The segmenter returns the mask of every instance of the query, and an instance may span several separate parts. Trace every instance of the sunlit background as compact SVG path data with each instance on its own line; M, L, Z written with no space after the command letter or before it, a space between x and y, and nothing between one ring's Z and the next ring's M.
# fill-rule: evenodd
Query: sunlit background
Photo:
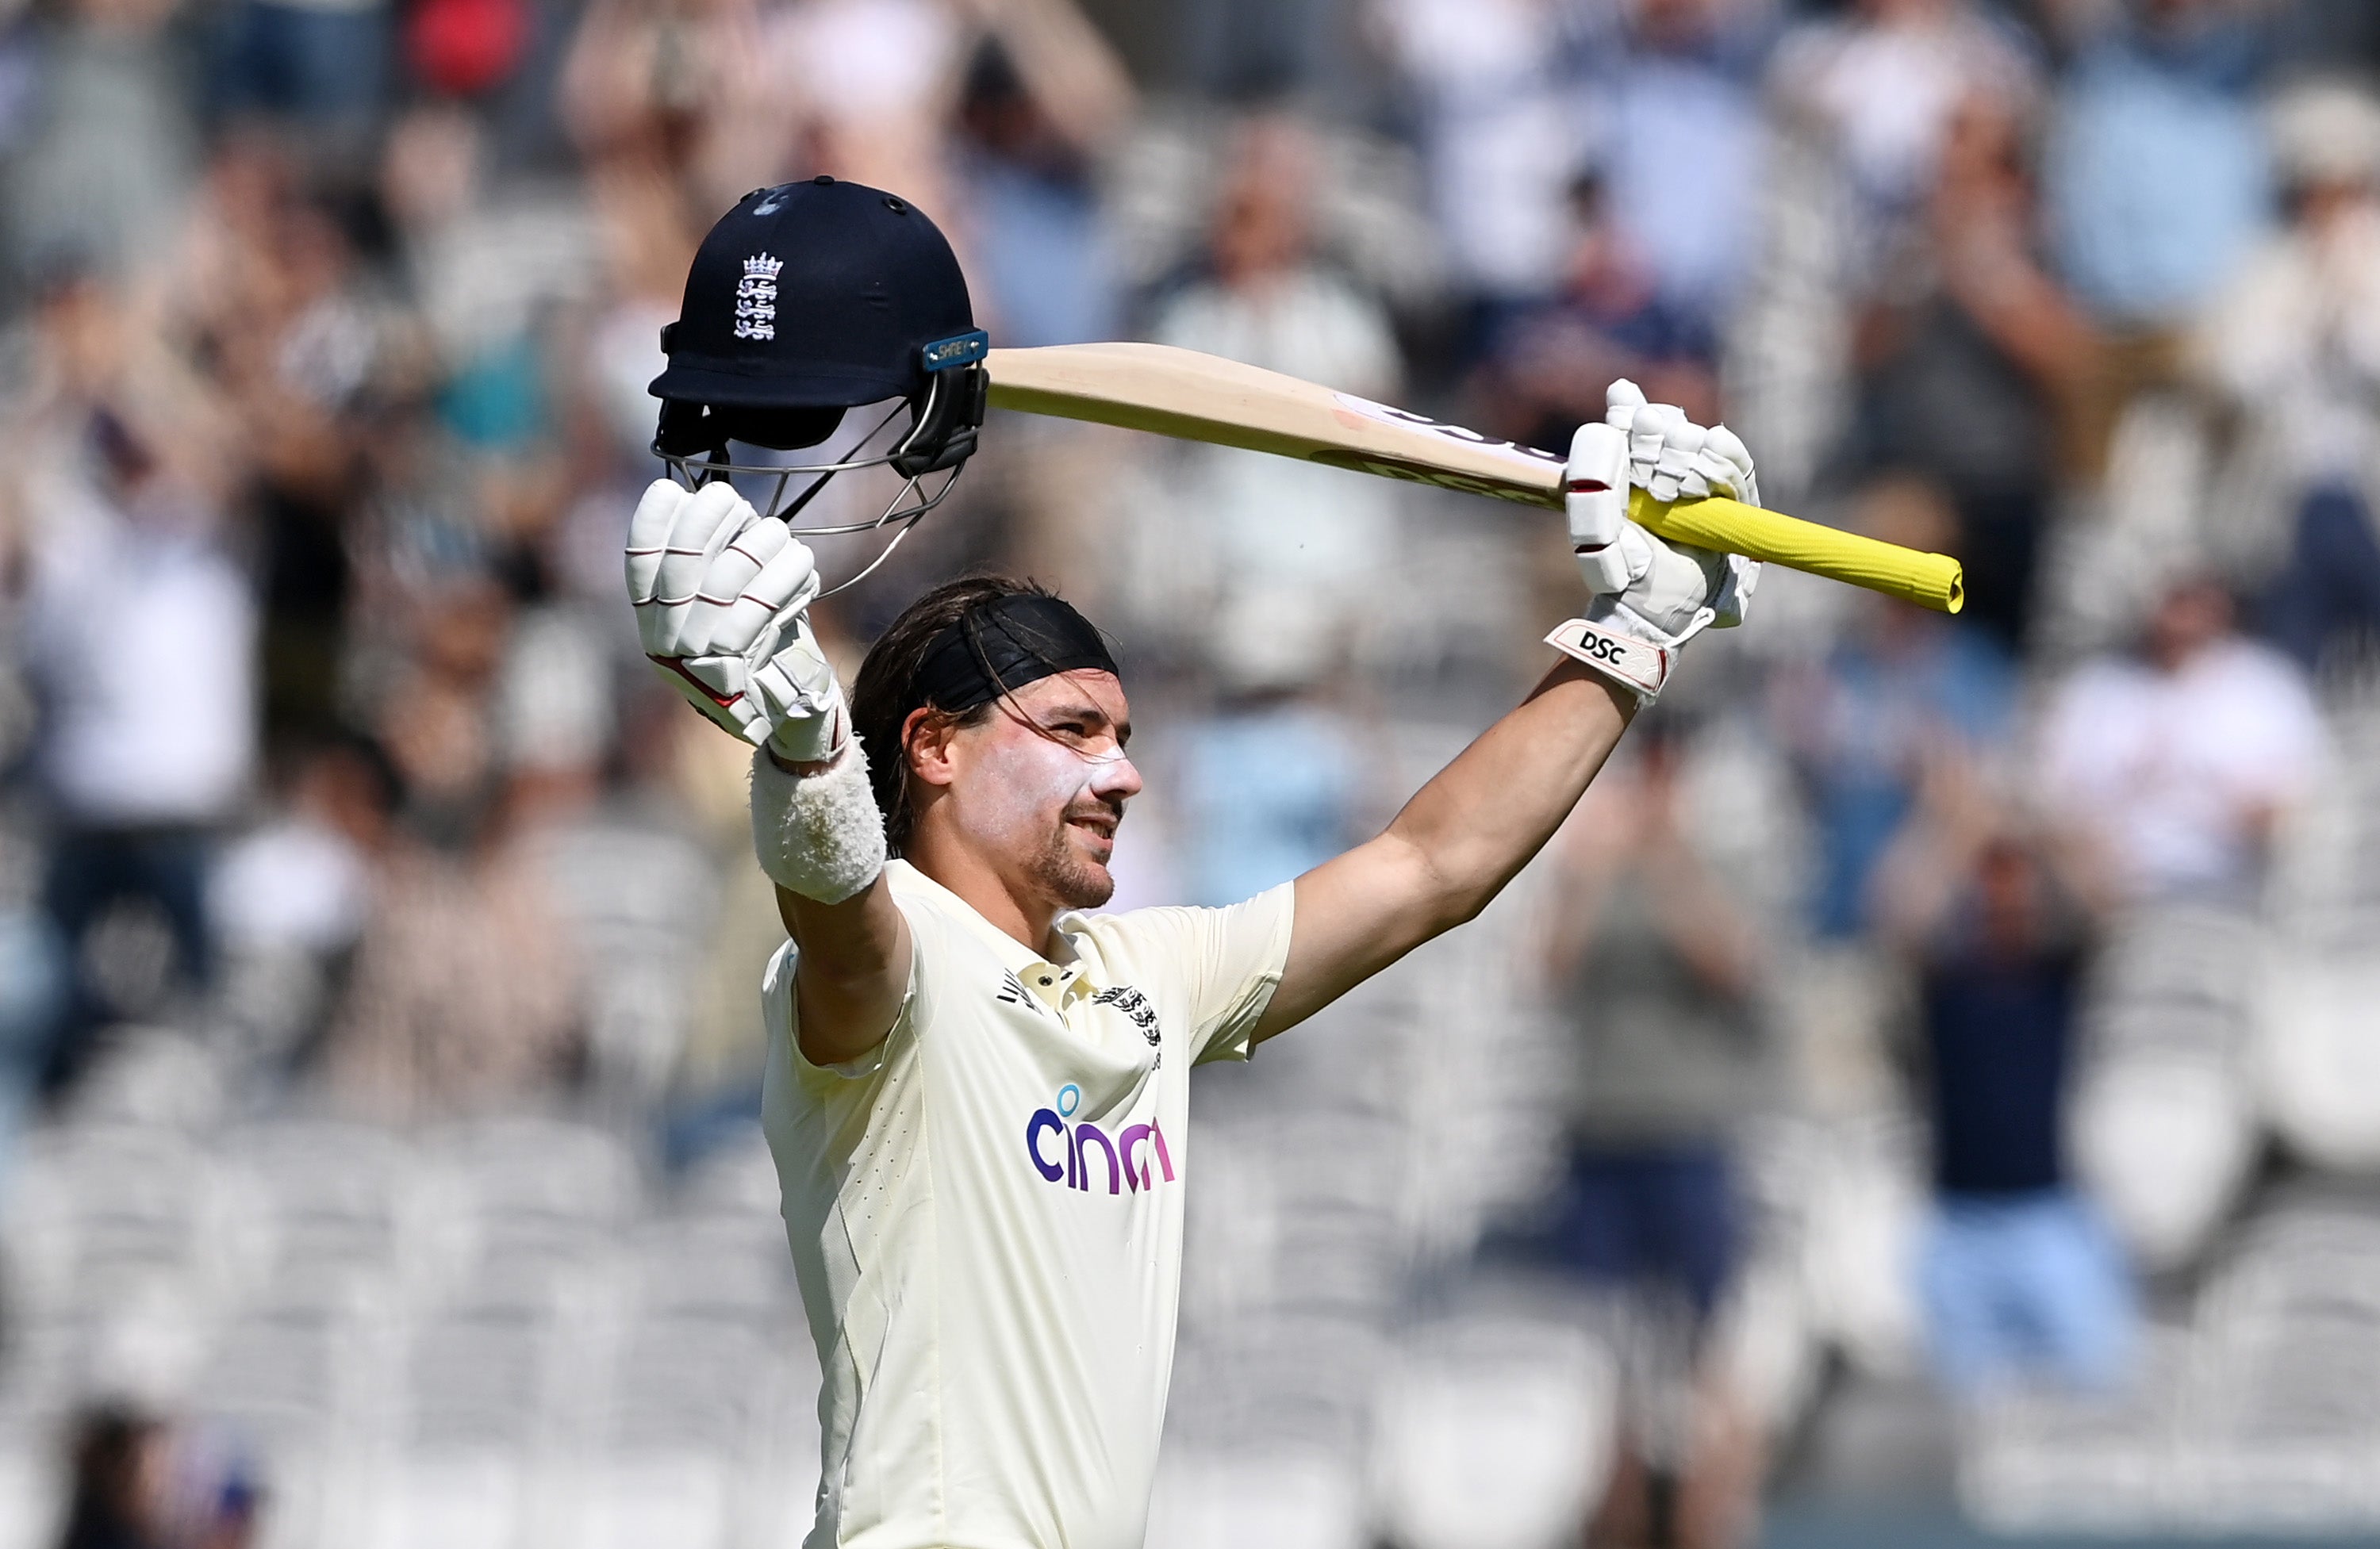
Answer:
M1558 449L1619 375L1744 435L1771 505L1963 558L1973 603L1953 621L1772 569L1745 630L1700 641L1571 826L1488 914L1239 1067L1201 1071L1180 1353L1151 1542L1161 1549L1443 1549L2354 1539L2380 1535L2380 553L2379 6L2315 0L14 0L0 37L0 1549L780 1549L801 1540L817 1476L816 1374L757 1125L759 971L780 931L745 835L740 748L686 711L638 656L616 555L650 458L657 345L699 234L747 188L822 171L900 190L951 234L995 344L1160 339ZM1248 455L997 415L954 496L875 577L820 610L847 661L923 584L989 563L1055 582L1118 638L1151 779L1123 832L1121 903L1236 901L1359 839L1537 673L1580 587L1548 514Z

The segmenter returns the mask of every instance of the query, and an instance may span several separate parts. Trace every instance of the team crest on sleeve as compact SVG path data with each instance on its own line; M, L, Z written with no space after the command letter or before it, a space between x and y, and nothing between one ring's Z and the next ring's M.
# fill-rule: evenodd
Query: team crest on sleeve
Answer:
M736 296L735 336L740 339L773 340L779 276L784 261L764 252L747 258Z
M1129 986L1121 986L1099 992L1093 998L1095 1004L1111 1006L1130 1018L1149 1044L1156 1047L1160 1041L1160 1031L1155 1008L1142 992Z

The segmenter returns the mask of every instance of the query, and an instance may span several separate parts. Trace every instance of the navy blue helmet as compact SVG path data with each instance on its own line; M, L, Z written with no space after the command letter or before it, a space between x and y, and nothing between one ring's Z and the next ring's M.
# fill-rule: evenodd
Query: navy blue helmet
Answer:
M703 240L690 268L679 318L662 332L669 366L649 387L662 401L653 450L690 484L744 473L775 480L769 514L791 518L833 474L859 467L889 466L905 480L902 494L877 519L820 532L857 530L916 518L939 501L975 446L986 403L988 335L975 325L965 280L947 239L924 213L896 194L822 176L753 191L719 220ZM895 402L880 430L906 407L909 422L883 452L838 461L731 460L730 442L780 454L817 445L834 433L853 406ZM817 476L790 503L783 498L792 475ZM918 482L934 472L950 474L929 494Z

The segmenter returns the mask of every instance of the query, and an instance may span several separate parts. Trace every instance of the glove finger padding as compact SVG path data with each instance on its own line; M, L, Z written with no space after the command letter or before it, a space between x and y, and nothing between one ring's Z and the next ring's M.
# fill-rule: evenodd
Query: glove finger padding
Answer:
M782 553L792 539L783 523L771 517L749 525L722 550L702 576L698 593L680 628L677 644L681 654L688 656L740 652L750 643L748 635L739 637L731 621L736 609L768 563Z
M781 544L756 574L743 584L733 604L714 617L708 648L720 653L747 654L766 641L775 648L768 631L773 623L807 609L819 594L820 583L812 551L787 533Z
M1635 413L1647 405L1647 400L1641 389L1631 379L1616 379L1607 389L1607 412L1605 423L1625 434L1632 430Z
M673 525L654 585L654 601L661 612L654 635L647 640L648 654L665 656L688 655L684 643L686 626L705 578L721 554L758 516L749 503L728 483L714 482L702 486L685 502Z
M1752 454L1739 437L1723 424L1711 427L1705 447L1696 459L1694 478L1703 485L1700 495L1722 494L1755 506L1761 504Z
M1670 405L1648 404L1634 410L1629 430L1631 483L1645 488L1658 500L1677 499L1677 468L1672 454L1674 442L1690 427L1682 411Z
M1670 405L1657 405L1662 411L1660 437L1658 446L1647 451L1651 471L1645 486L1655 498L1668 502L1690 496L1686 482L1694 477L1696 463L1707 442L1708 430L1687 420L1682 410ZM1647 438L1632 434L1632 443L1642 444ZM1707 483L1700 485L1700 493L1708 494ZM1645 417L1639 416L1638 426L1645 424Z
M656 649L663 625L663 611L656 600L656 584L671 531L690 492L668 478L655 480L644 493L632 515L624 556L627 594L636 614L642 647L648 655L662 654Z
M1652 557L1626 515L1629 494L1628 437L1609 425L1587 424L1577 429L1565 472L1565 513L1574 553L1590 594L1621 593L1643 574Z

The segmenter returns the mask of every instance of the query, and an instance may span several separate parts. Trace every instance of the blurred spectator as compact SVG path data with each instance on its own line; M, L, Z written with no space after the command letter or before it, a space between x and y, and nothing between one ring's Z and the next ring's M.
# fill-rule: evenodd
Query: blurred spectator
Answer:
M397 836L382 859L346 991L324 1041L322 1072L336 1102L361 1115L404 1123L553 1096L576 1075L580 1059L580 985L533 837L548 814L583 801L588 781L577 765L541 770L533 756L512 761L495 733L512 622L505 594L494 582L467 569L431 573L415 601L407 657L380 692L378 733L404 793Z
M80 1417L71 1442L70 1476L66 1519L57 1540L60 1549L170 1549L165 1529L164 1428L158 1422L121 1408L104 1407Z
M1936 1374L1953 1394L1968 1399L2038 1376L2095 1389L2113 1386L2128 1370L2136 1323L2127 1270L2113 1234L2068 1179L2061 1141L2066 1095L2092 925L2086 898L1985 793L1974 771L1955 756L1930 760L1922 807L1876 871L1876 915L1918 972L1925 1104L1933 1136L1935 1205L1918 1277Z
M688 227L686 249L713 219L751 188L776 182L795 152L788 118L798 97L791 91L771 91L771 79L806 80L809 70L777 70L754 6L746 0L675 0L653 6L633 0L594 0L581 13L559 79L557 109L600 185L624 179L646 182L655 200ZM833 62L821 56L808 64L823 77ZM931 71L940 62L928 56L917 67Z
M2281 512L2285 555L2265 602L2265 628L2277 643L2312 672L2335 638L2380 629L2380 541L2374 541L2370 491L2380 472L2380 418L2373 408L2380 384L2380 105L2362 88L2324 81L2292 88L2274 105L2274 153L2287 195L2288 223L2263 243L2202 320L2195 348L2197 368L2241 416L2248 454L2259 458ZM2211 536L2228 552L2254 551L2258 534L2218 532Z
M1705 317L1663 300L1655 271L1610 213L1604 186L1585 178L1572 191L1575 236L1557 295L1544 302L1515 309L1489 343L1480 384L1490 423L1523 443L1566 452L1577 425L1602 419L1609 383L1623 376L1636 381L1654 401L1676 403L1704 424L1718 419L1718 335Z
M528 0L425 0L411 8L403 26L406 60L414 79L433 94L465 99L484 94L502 85L520 65L531 40L534 20Z
M2169 587L2147 622L2139 653L2088 661L2058 688L2046 710L2040 757L2041 792L2050 812L2096 852L2119 891L2136 900L2197 899L2252 905L2259 901L2271 843L2279 822L2315 787L2327 758L2327 736L2303 677L2285 658L2234 633L2230 596L2214 579L2191 575Z
M1384 48L1413 92L1434 212L1461 290L1490 318L1503 306L1540 296L1556 280L1566 247L1564 199L1584 149L1565 65L1595 26L1588 7L1542 6L1527 0L1372 0L1371 19Z
M2254 91L2266 50L2266 8L2220 0L2121 0L2113 6L2068 7L2083 25L2074 65L2062 87L2044 163L2048 225L2061 274L2111 333L2111 346L2079 401L2070 451L2085 477L2102 472L2116 426L2133 393L2177 381L2182 344L2192 319L2239 269L2270 218L2272 189Z
M74 267L114 277L166 278L157 272L192 178L196 137L166 28L172 0L77 0L40 25L25 90L24 121L0 182L5 194L6 256L16 279L37 279Z
M1959 532L1950 548L1967 565L1968 617L1995 630L2010 646L2021 644L2031 599L2034 562L2059 473L2056 409L2095 365L2094 332L2034 257L2033 190L2021 160L2020 119L2006 97L1974 91L1954 102L1941 127L1937 179L1925 208L1925 240L1855 322L1864 451L1875 463L1920 470L1941 483L1957 511Z
M587 299L599 272L599 248L586 206L572 189L498 191L486 162L486 135L478 116L456 106L432 104L415 109L393 127L380 170L380 196L390 221L396 269L436 357L439 419L468 449L517 456L550 431L552 413L546 349L553 309ZM670 230L670 206L642 210Z
M1216 907L1288 881L1353 844L1360 762L1346 721L1319 692L1299 684L1302 651L1271 662L1257 659L1267 641L1236 644L1221 665L1231 693L1216 713L1186 727L1179 773L1184 824L1186 902Z
M358 739L310 750L298 756L282 789L280 813L227 847L210 881L209 908L225 965L225 1011L249 1041L249 1055L276 1067L301 1058L318 1036L344 983L369 910L374 869L388 843L396 794L394 773L377 748Z
M937 0L798 0L774 8L764 18L768 88L797 81L789 103L793 130L776 153L793 152L792 172L817 169L901 193L928 212L951 210L955 204L946 163L949 115L973 42L970 12L990 15L994 7L943 4Z
M2021 115L2035 94L2034 68L2016 39L1970 0L1859 0L1846 17L1806 24L1781 44L1771 79L1779 107L1790 125L1826 142L1846 173L1863 231L1851 251L1854 263L1882 269L1898 260L1908 224L1923 207L1950 135L1953 118L1965 104L1980 96Z
M1181 73L1200 96L1229 103L1312 100L1334 85L1343 62L1342 19L1334 0L1209 0L1175 10Z
M339 638L352 580L348 534L362 495L366 417L375 410L406 333L394 310L370 284L354 228L368 224L351 206L307 193L295 160L267 138L241 135L217 147L184 237L186 286L173 297L172 325L208 363L213 390L245 433L241 448L249 460L235 489L252 513L261 608L263 717L267 737L318 740L337 732Z
M1755 224L1767 137L1754 87L1764 33L1743 0L1635 0L1615 47L1597 55L1586 95L1596 121L1590 160L1606 192L1606 212L1625 241L1640 252L1662 304L1706 330L1723 325L1759 251Z
M567 1089L581 1061L578 983L552 905L551 889L521 836L539 793L520 784L489 812L485 830L463 849L405 841L393 848L381 867L347 991L325 1040L321 1071L334 1104L359 1117L403 1125L550 1102Z
M512 752L516 784L537 789L532 813L522 824L527 864L542 887L585 1010L585 1078L590 1095L605 1110L629 1119L657 1110L686 1050L710 950L715 946L722 869L689 819L679 793L667 787L677 741L657 720L680 715L673 696L658 695L631 704L638 720L614 768L603 768L601 745L581 746L573 761L566 743Z
M346 161L360 157L388 104L394 81L394 8L383 0L235 0L220 20L212 84L217 112L231 120L258 120L298 132L316 155Z
M995 38L978 46L958 109L965 216L978 282L978 304L1002 345L1026 346L1098 341L1118 337L1117 297L1093 182L1097 160L1128 121L1133 103L1128 83L1098 38L1059 0L1031 6L1071 24L1035 41L1049 59L1037 61L1043 80L1038 89L1008 47Z
M2253 94L2265 50L2257 9L2223 0L2122 0L2114 6L2069 8L2105 18L2079 45L2078 57L2062 87L2044 164L2049 222L2061 270L2082 297L2110 324L2152 331L2182 321L2232 274L2264 228L2271 203L2265 142Z
M55 1541L62 1549L244 1549L256 1540L260 1490L247 1456L207 1427L157 1419L128 1407L107 1402L84 1410L71 1421L67 1509Z
M1604 1507L1606 1530L1648 1544L1734 1543L1758 1480L1748 1423L1706 1362L1703 1334L1737 1274L1744 1233L1729 1150L1745 1120L1773 1096L1774 1071L1757 992L1767 962L1763 931L1699 839L1683 744L1675 726L1645 719L1633 729L1631 763L1606 771L1560 838L1559 892L1548 902L1548 977L1572 1031L1562 1108L1571 1151L1554 1250L1573 1269L1636 1303L1628 1336L1650 1347L1656 1371L1638 1374L1624 1461Z
M1621 24L1575 41L1579 78L1572 84L1585 122L1551 261L1531 296L1508 298L1483 338L1490 417L1518 441L1564 450L1577 424L1602 418L1604 388L1617 377L1634 379L1655 400L1680 404L1704 423L1717 420L1719 342L1759 248L1757 190L1767 138L1754 86L1766 33L1757 12L1739 0L1649 0L1620 9ZM1538 149L1539 164L1550 164L1567 140Z
M1759 192L1759 260L1729 340L1730 423L1762 450L1764 488L1789 503L1818 485L1859 417L1860 315L1879 294L1889 303L1925 272L1922 217L1953 113L1976 94L2021 107L2034 93L2033 66L2013 37L1968 0L1864 0L1794 29L1779 44L1769 76L1770 131Z
M46 712L36 757L58 817L46 893L47 907L79 971L47 1071L54 1085L74 1073L99 1025L140 1010L108 987L106 965L86 949L89 933L127 908L152 910L171 935L174 967L185 986L204 986L213 967L202 884L214 833L246 795L254 753L254 606L246 579L221 545L215 489L223 449L206 441L215 423L189 395L197 389L128 310L123 293L83 276L56 284L40 312L40 363L13 409L19 457L9 492L27 569L26 650Z
M1156 342L1212 353L1373 399L1393 400L1401 373L1400 355L1386 315L1376 301L1314 260L1307 221L1316 173L1313 137L1292 118L1260 116L1242 127L1215 209L1208 252L1212 271L1161 306L1149 332ZM1393 487L1318 466L1287 466L1231 450L1194 447L1184 450L1184 477L1174 482L1179 508L1208 546L1212 610L1198 610L1201 636L1226 639L1294 628L1309 653L1300 675L1314 676L1343 647L1362 616L1373 577L1393 546Z
M410 654L377 700L379 721L373 730L400 777L408 829L433 843L458 848L470 842L500 788L503 773L492 716L498 708L492 697L507 643L510 610L507 596L493 581L480 574L459 570L431 576L411 621Z
M1961 621L1871 596L1854 603L1849 623L1821 662L1788 666L1774 683L1774 725L1804 781L1816 841L1809 926L1822 941L1853 941L1870 929L1869 891L1873 870L1912 813L1928 758L1951 755L1982 762L2001 752L2013 730L2017 682L2009 657L1989 636ZM1880 480L1863 496L1857 526L1873 536L1927 551L1939 551L1949 529L1950 514L1938 488L1904 476Z

